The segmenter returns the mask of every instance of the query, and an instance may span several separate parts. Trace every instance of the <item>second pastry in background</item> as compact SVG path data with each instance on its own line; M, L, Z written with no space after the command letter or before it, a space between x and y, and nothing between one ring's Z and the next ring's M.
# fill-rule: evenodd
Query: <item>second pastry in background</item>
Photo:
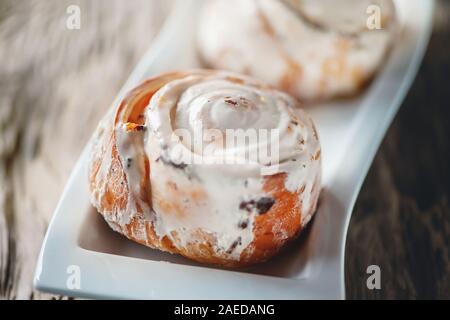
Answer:
M215 0L205 2L199 21L198 42L200 56L209 67L232 70L254 76L272 84L304 101L315 101L357 94L381 67L385 56L392 42L396 28L395 8L393 0L230 0Z

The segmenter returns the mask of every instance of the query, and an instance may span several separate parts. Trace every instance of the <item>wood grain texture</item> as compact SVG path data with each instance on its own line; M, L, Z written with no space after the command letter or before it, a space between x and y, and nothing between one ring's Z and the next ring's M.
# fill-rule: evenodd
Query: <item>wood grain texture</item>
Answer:
M98 121L151 41L170 5L167 1L149 0L64 0L0 0L0 299L64 299L32 290L32 281L36 260L45 231L65 183L76 160ZM366 180L357 203L348 234L346 264L347 293L349 298L450 298L450 261L449 154L450 120L448 77L450 70L450 11L448 1L440 0L436 12L435 31L424 63L410 93L387 135ZM69 4L80 4L82 16L82 30L72 31L65 28L66 9ZM372 264L380 265L382 273L382 289L371 291L366 288L366 267Z
M52 296L32 291L32 281L36 260L45 231L63 188L73 166L94 128L137 62L149 45L169 7L169 1L123 0L68 1L54 0L41 1L21 0L1 0L0 5L0 222L0 298L11 299L52 298ZM66 7L75 3L81 7L81 30L66 29Z
M360 194L351 220L346 247L346 283L348 299L450 299L450 207L449 202L450 170L450 88L449 84L450 66L450 1L438 1L435 12L434 32L427 52L419 73L404 103L386 136L377 155ZM379 265L381 269L381 290L368 290L366 286L366 267L373 264Z

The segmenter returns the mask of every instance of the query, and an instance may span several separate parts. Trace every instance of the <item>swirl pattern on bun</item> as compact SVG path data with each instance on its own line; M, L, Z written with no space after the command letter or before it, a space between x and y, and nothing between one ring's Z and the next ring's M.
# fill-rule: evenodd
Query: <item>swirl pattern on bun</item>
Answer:
M114 230L139 243L168 252L177 253L196 261L226 266L242 266L266 260L272 256L287 242L297 236L315 212L320 189L321 163L321 150L316 130L310 117L300 109L297 100L257 80L231 72L196 70L192 71L168 73L148 80L130 92L102 121L93 139L89 173L92 202L107 222Z

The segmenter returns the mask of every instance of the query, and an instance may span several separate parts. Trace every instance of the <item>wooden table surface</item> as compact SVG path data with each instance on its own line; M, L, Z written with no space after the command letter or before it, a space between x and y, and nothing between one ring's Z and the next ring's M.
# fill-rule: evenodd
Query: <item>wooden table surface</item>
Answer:
M32 289L32 280L37 257L45 231L65 183L76 160L98 121L151 41L170 6L168 1L133 0L132 5L122 0L47 0L0 0L0 299L33 299L66 298L37 292ZM348 299L408 298L450 298L450 212L449 197L450 77L450 1L438 0L433 37L416 81L382 144L358 198L348 233L346 263L346 283ZM81 9L81 30L67 30L66 25L66 7L77 3ZM368 290L366 284L366 267L373 264L381 267L381 290Z

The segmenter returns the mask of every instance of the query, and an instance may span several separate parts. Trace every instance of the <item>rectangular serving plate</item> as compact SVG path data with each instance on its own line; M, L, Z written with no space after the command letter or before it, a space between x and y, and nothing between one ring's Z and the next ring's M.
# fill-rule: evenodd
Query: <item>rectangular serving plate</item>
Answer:
M48 229L40 254L34 280L38 290L64 295L91 298L158 299L345 299L344 262L346 233L354 204L361 186L380 143L414 79L426 48L431 31L434 2L430 0L396 0L401 31L390 53L385 65L371 85L359 97L322 104L308 110L317 124L323 151L323 190L317 214L305 234L269 262L241 270L227 270L198 264L178 256L165 253L136 244L113 232L90 205L87 177L87 165L88 147L82 154L66 186ZM168 70L200 68L195 47L195 18L202 0L179 0L154 43L138 65L120 92L114 104L129 90L146 78Z

